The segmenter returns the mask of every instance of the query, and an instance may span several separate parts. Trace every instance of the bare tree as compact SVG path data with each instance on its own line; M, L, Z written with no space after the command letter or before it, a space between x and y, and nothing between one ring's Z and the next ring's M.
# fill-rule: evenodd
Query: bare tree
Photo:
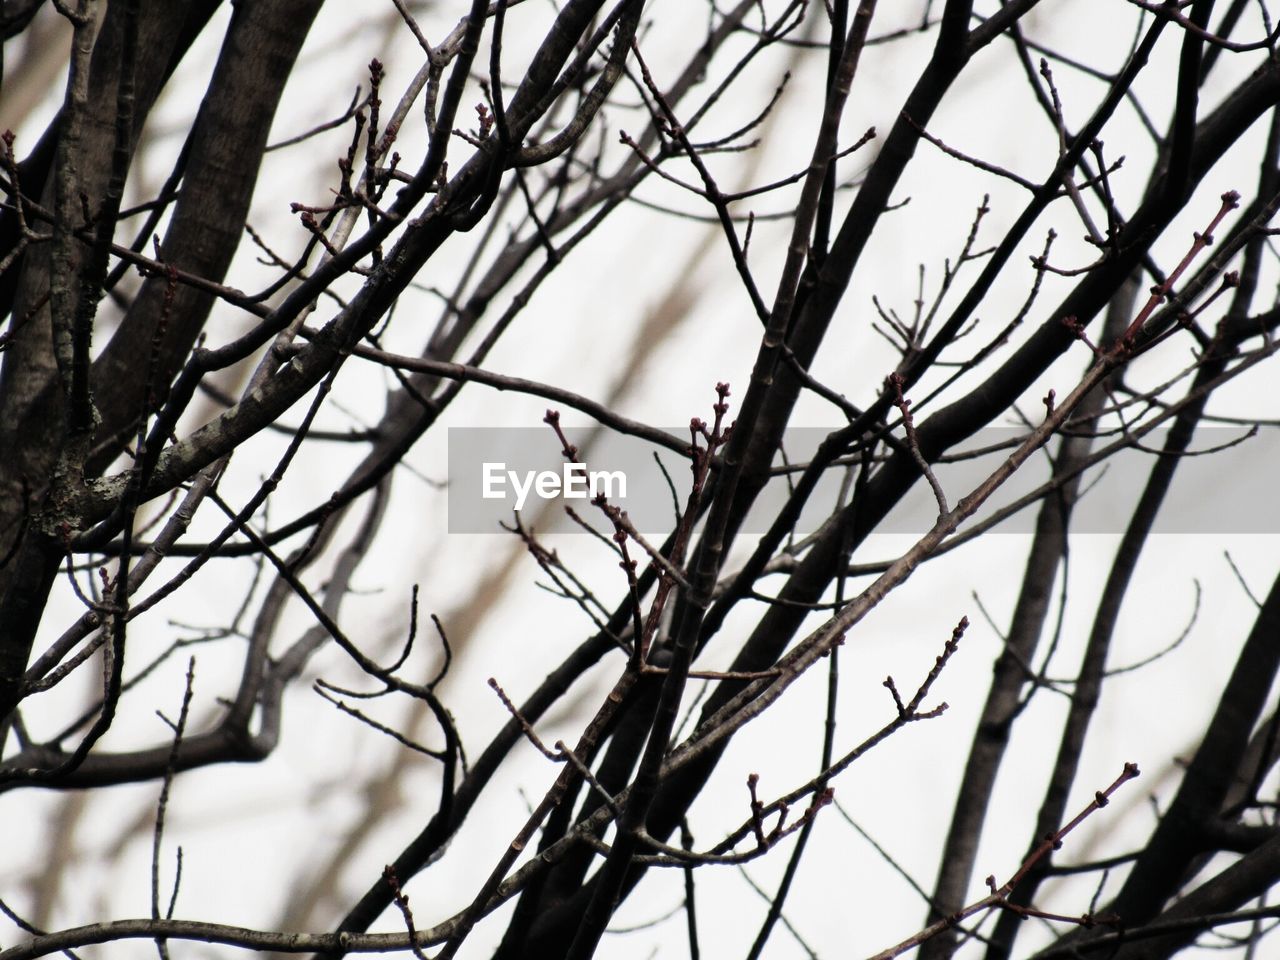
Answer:
M3 211L0 240L0 786L7 856L3 960L146 938L165 956L189 939L256 951L546 958L636 955L825 955L1164 958L1206 943L1255 958L1280 912L1267 898L1280 873L1275 821L1280 588L1209 597L1212 616L1177 625L1200 591L1151 567L1188 514L1170 494L1193 463L1218 464L1204 516L1222 534L1198 555L1216 570L1230 529L1273 535L1236 576L1274 569L1273 490L1241 494L1233 480L1280 475L1259 431L1273 425L1277 261L1269 225L1280 201L1280 33L1264 0L1069 0L669 3L589 0L408 3L26 0L3 3ZM479 537L447 532L464 494L458 449L443 468L446 427L537 426L547 461L581 477L609 437L659 456L670 475L568 506L572 537L530 506ZM293 790L340 803L305 846L268 840L253 864L173 860L174 816L201 795L207 832L237 829L237 792L262 797L285 768ZM893 844L875 841L841 785L887 755L917 770L873 777L883 804L931 789L932 822L904 816ZM193 888L200 875L269 876L275 900L236 922ZM1119 727L1191 731L1186 756L1162 741L1112 763ZM150 860L147 915L117 912L136 850ZM904 504L923 495L929 517L884 560ZM1123 644L1125 617L1173 643ZM797 423L837 423L806 448ZM1098 498L1118 514L1093 541ZM883 649L875 623L914 633ZM1161 686L1174 663L1193 694ZM1120 492L1094 492L1111 464Z

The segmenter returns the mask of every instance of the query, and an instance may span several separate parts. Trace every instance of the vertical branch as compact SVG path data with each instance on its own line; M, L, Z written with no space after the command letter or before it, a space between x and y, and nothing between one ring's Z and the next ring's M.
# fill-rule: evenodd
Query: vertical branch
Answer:
M175 878L173 890L167 907L162 913L160 905L160 862L165 822L173 779L175 775L178 753L186 730L193 693L195 662L194 657L189 659L184 692L177 721L171 724L173 731L172 744L159 798L157 804L155 826L153 831L151 865L151 914L153 919L171 918L180 882L180 875ZM156 944L161 960L168 960L167 942L157 937ZM178 848L179 871L181 866L181 848Z
M50 298L54 349L63 391L69 403L69 424L73 434L82 436L92 429L91 403L88 392L89 342L82 312L85 290L77 237L78 226L91 218L87 200L81 193L80 153L86 107L89 97L90 70L98 4L97 0L78 0L75 10L60 8L74 28L66 91L63 104L63 125L55 158L53 247L51 257Z
M810 261L814 269L820 269L828 251L837 179L837 161L833 156L826 169L816 215ZM830 34L828 49L827 82L828 97L833 92L838 79L843 56L848 16L849 0L837 0L829 6Z
M1176 203L1182 200L1190 180L1192 150L1194 146L1204 38L1194 30L1184 28L1176 89L1176 97L1170 133L1167 139L1169 145L1168 170L1164 188L1169 201ZM1206 30L1214 0L1194 0L1189 20L1202 31Z
M1105 401L1103 390L1094 390L1081 405L1081 429L1062 436L1054 460L1055 473L1070 477L1056 496L1047 497L1038 511L1035 532L1005 645L994 666L994 674L973 738L953 808L951 822L944 846L927 922L932 922L960 910L968 892L996 780L1021 707L1019 696L1028 679L1027 666L1034 658L1048 614L1052 590L1067 543L1067 536L1082 478L1077 468L1091 452L1092 434ZM1138 291L1139 278L1135 275L1109 307L1107 326L1114 336L1124 329ZM941 960L952 955L959 944L954 930L944 931L921 946L921 960Z
M714 575L699 562L691 597L686 599L668 667L660 690L657 708L612 848L595 881L595 887L567 954L567 960L590 960L620 898L624 883L639 845L638 836L645 823L659 784L659 776L677 718L679 706L692 662L699 621L714 583ZM691 424L691 430L702 433L707 446L694 460L695 477L688 504L686 522L690 524L699 515L714 452L726 443L733 444L734 428L725 426L729 392L728 384L720 383L716 385L717 401L713 407L715 417L709 429L697 418Z

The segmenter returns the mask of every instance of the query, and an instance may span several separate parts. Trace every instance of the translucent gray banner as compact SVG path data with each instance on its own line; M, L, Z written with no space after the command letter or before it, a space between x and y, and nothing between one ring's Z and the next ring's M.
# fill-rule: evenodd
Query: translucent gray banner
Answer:
M451 428L448 432L448 523L452 533L501 533L501 524L512 525L517 509L524 524L544 533L583 532L565 510L566 506L598 530L609 531L609 523L590 499L598 492L627 513L636 528L649 536L670 532L689 494L692 479L688 461L670 449L600 428L564 428L570 440L580 448L581 465L565 464L555 433L545 426L522 428ZM1280 533L1280 431L1264 428L1251 437L1247 427L1209 427L1199 430L1180 464L1155 526L1156 533ZM1140 444L1117 450L1085 470L1070 529L1083 533L1122 533L1167 439L1167 431L1158 428L1141 437ZM1039 502L1021 506L1053 478L1050 457L1057 456L1063 438L1055 437L1029 460L962 529L1008 514L990 529L1000 533L1026 533L1033 530ZM932 468L951 506L970 492L1004 460L1027 432L1016 428L993 428L982 431ZM776 473L759 497L744 526L744 533L764 533L785 503L799 471L830 432L827 428L793 428L783 437L787 463L775 462ZM877 528L882 533L922 534L936 522L939 507L929 486L922 478ZM826 471L794 528L797 535L811 534L829 518L839 502L849 467L837 466ZM1114 432L1091 439L1089 450L1095 455L1127 440ZM667 430L674 439L688 443L688 428Z

